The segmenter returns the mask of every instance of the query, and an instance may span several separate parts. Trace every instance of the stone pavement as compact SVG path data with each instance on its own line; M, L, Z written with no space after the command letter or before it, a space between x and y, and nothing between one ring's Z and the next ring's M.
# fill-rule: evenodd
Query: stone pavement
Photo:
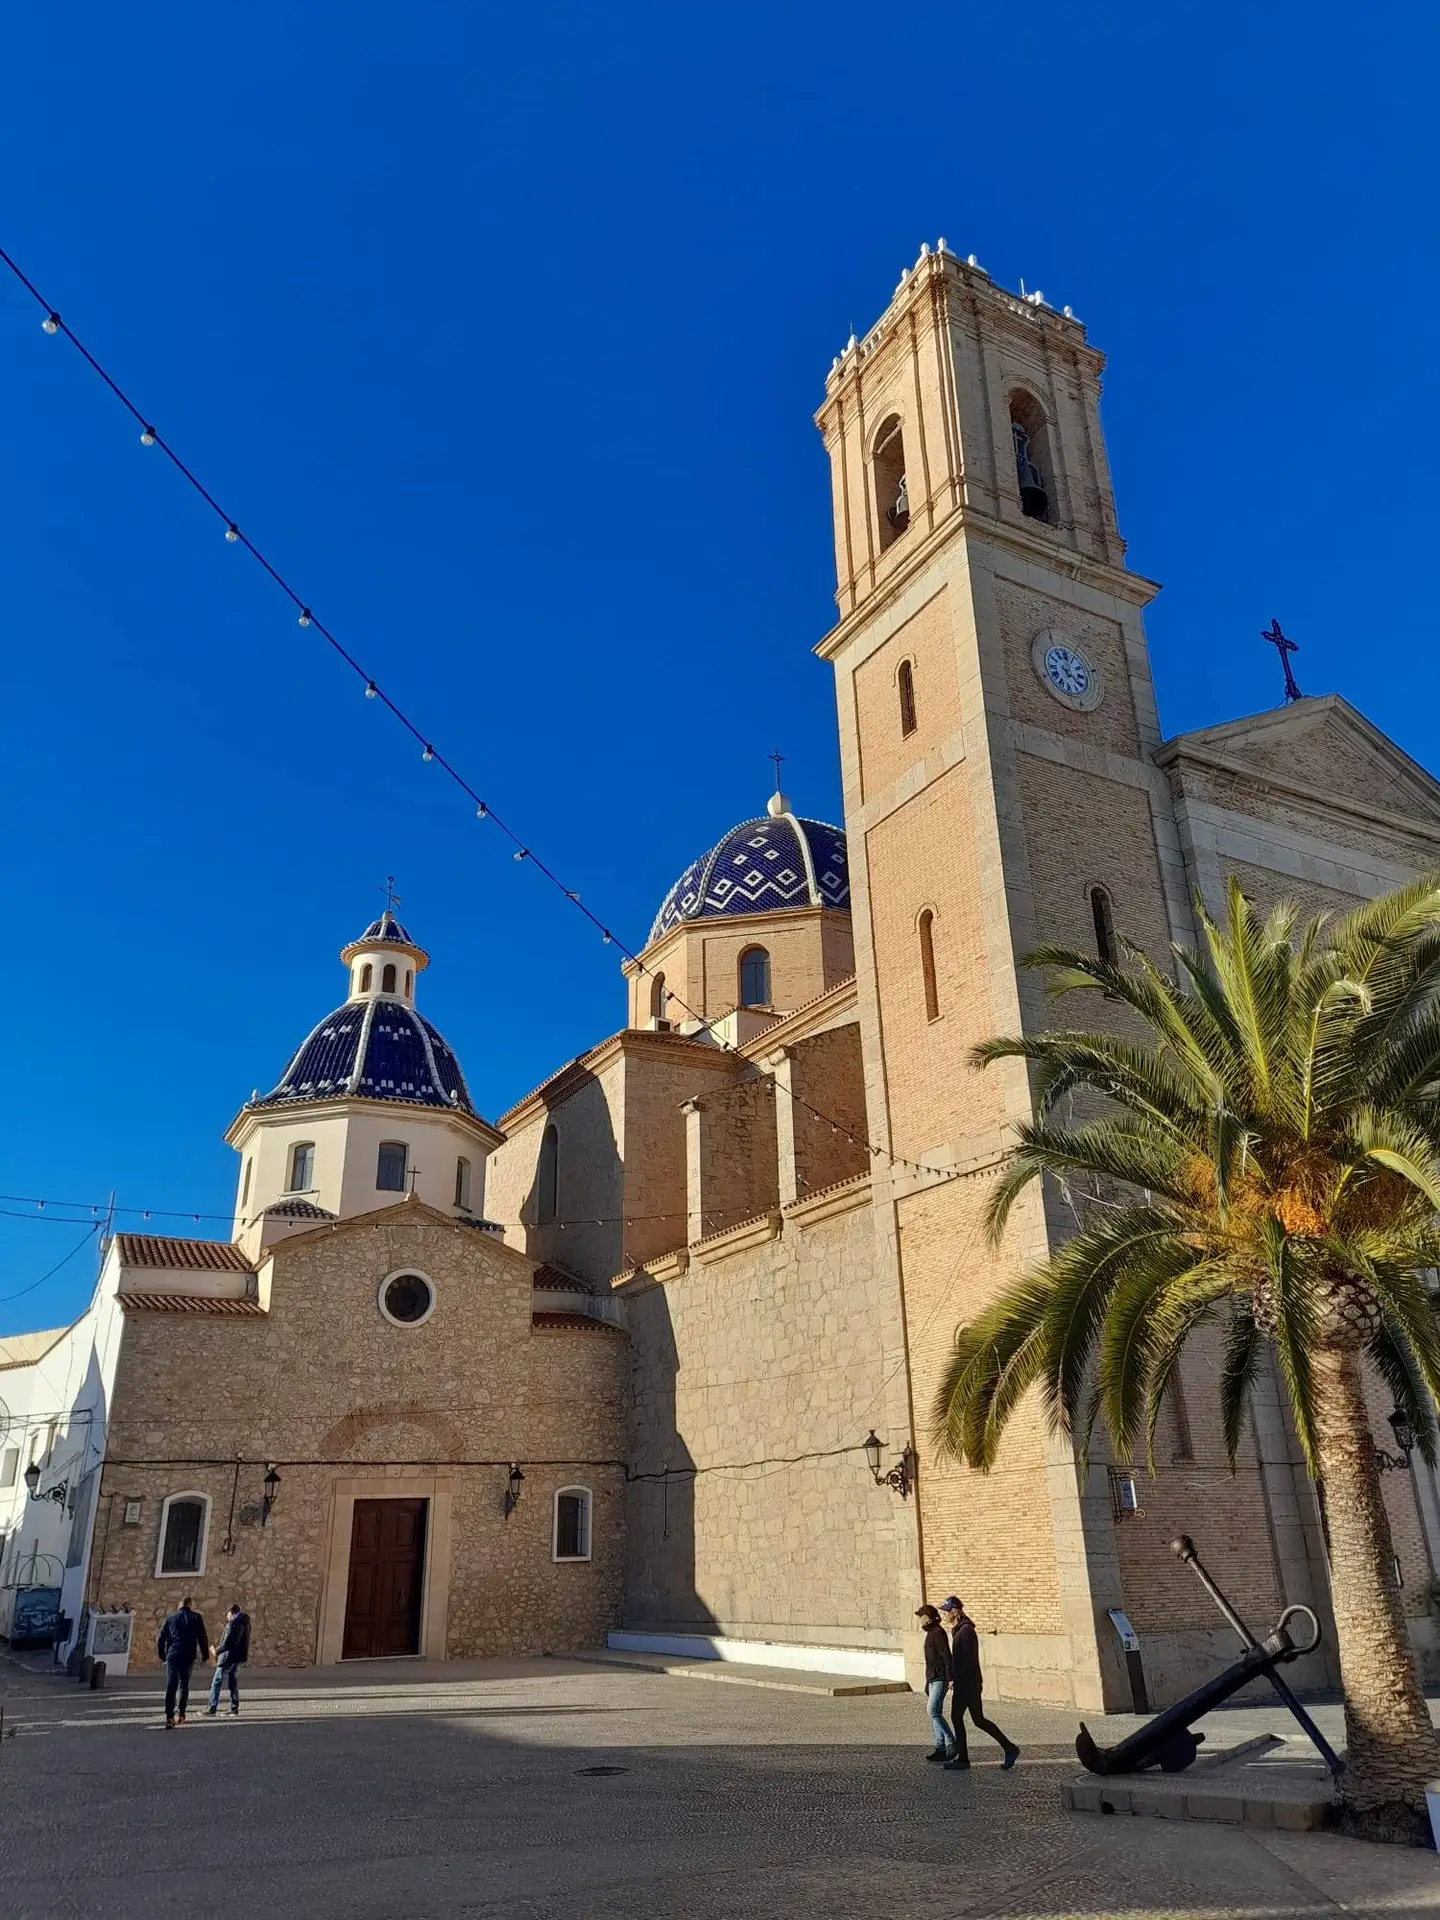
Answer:
M138 1676L99 1694L0 1664L7 1737L0 1745L0 1912L9 1920L194 1916L390 1920L395 1916L470 1916L480 1920L774 1920L954 1920L978 1916L1355 1916L1440 1916L1440 1865L1434 1855L1340 1840L1062 1813L1059 1784L1073 1775L1074 1714L1028 1705L991 1708L1025 1750L1016 1772L1002 1775L979 1735L969 1776L924 1765L924 1709L914 1696L827 1697L723 1686L555 1659L427 1666L411 1663L249 1675L243 1714L163 1732L154 1677ZM1273 1717L1264 1707L1237 1710L1236 1719Z

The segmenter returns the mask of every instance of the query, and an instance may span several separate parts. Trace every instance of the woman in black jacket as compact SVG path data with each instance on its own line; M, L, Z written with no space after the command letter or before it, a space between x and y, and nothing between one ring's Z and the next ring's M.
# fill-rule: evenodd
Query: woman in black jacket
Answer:
M945 1695L952 1678L952 1657L949 1637L940 1622L939 1614L933 1606L926 1605L917 1609L916 1616L924 1627L925 1684L927 1709L935 1740L934 1749L926 1757L929 1762L943 1763L952 1757L956 1750L955 1737L943 1714Z

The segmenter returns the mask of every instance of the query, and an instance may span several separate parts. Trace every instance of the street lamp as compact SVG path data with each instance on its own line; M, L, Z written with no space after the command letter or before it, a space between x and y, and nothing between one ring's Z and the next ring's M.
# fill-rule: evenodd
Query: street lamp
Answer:
M512 1463L510 1470L507 1489L502 1506L502 1515L506 1520L518 1505L525 1476L517 1463Z
M40 1464L32 1460L25 1470L23 1475L29 1499L34 1501L47 1500L62 1503L66 1500L68 1492L68 1481L62 1481L47 1489L43 1494L38 1491L41 1474Z
M263 1479L263 1493L261 1513L261 1524L263 1528L267 1523L274 1504L281 1481L281 1477L275 1465L270 1464Z
M1409 1470L1411 1462L1411 1456L1415 1443L1415 1433L1411 1422L1405 1412L1397 1405L1386 1418L1391 1429L1399 1452L1392 1454L1381 1448L1375 1448L1375 1461L1378 1471L1397 1470Z
M903 1498L907 1498L914 1484L916 1460L913 1450L907 1442L896 1466L883 1474L880 1465L884 1445L871 1428L862 1446L876 1486L888 1486Z

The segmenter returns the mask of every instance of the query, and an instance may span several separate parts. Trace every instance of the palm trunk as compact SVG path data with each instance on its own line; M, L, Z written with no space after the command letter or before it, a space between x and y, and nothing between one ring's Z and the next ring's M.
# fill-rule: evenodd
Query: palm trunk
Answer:
M1423 1786L1440 1774L1440 1752L1419 1679L1396 1578L1393 1548L1369 1426L1358 1353L1324 1348L1312 1354L1316 1450L1324 1489L1331 1569L1331 1596L1345 1699L1348 1764L1342 1787L1347 1827L1380 1838L1420 1838L1423 1833Z

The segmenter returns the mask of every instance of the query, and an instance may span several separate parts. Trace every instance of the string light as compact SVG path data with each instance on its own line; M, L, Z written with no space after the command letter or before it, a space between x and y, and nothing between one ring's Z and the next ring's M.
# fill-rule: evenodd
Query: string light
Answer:
M543 860L524 845L519 835L478 796L461 774L446 762L445 771L477 807L477 818L486 819L508 837L543 877L559 890L601 933L603 945L615 944L640 974L655 978L653 970L612 933ZM312 623L343 662L365 682L365 694L368 699L383 698L393 715L424 748L423 759L436 759L434 748L390 695L381 695L378 685L323 623L315 620L287 579L248 539L247 550L300 612L301 624ZM216 499L170 446L159 443L174 466L226 526L225 539L233 544L242 540L238 524L227 519ZM956 1169L932 1167L886 1151L841 1124L840 1133L873 1156L942 1180L956 1177ZM85 361L144 430L147 420L125 391L69 329L66 335ZM60 317L12 257L0 247L0 260L46 313L42 325L48 334L60 331ZM722 1051L744 1058L741 1047L716 1035L713 1023L671 989L669 1002L691 1017ZM791 1099L818 1120L833 1123L833 1118L792 1092Z
M139 436L142 446L150 447L156 445L157 437L153 427L147 425Z

